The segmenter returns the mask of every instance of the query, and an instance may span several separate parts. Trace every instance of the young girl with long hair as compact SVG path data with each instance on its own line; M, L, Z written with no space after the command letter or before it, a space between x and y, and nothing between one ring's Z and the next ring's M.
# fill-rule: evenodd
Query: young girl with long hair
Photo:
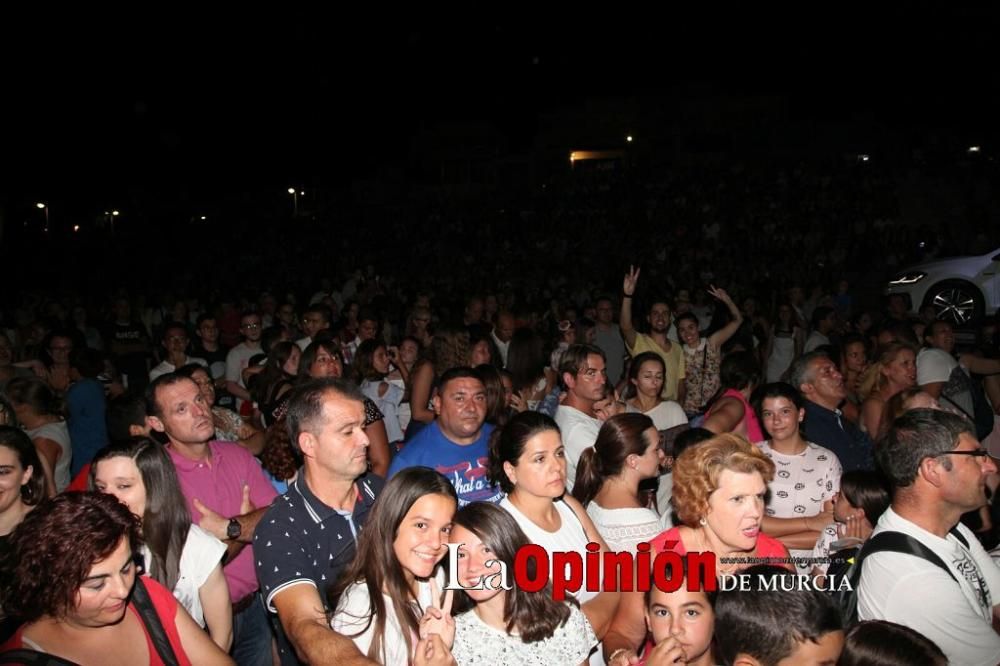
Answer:
M227 583L222 571L222 558L226 551L226 545L193 523L180 487L173 464L163 446L151 439L142 437L107 447L97 454L90 468L92 489L113 495L140 518L144 546L141 551L147 573L169 590L200 626L206 626L213 641L225 651L229 649L232 638L232 612Z
M355 355L353 369L354 379L365 396L374 402L384 416L384 423L389 443L392 448L403 441L404 434L398 418L398 409L406 391L386 379L392 368L387 345L378 339L370 339L364 341L359 345Z
M444 576L434 576L437 565L447 552L447 544L457 504L457 496L451 483L437 472L425 467L411 467L397 473L386 485L374 506L358 539L356 558L329 592L330 607L335 609L331 623L333 630L351 638L359 649L371 659L387 666L408 666L419 640L430 632L440 634L446 646L453 644L455 624L450 619L450 598L442 604L439 592Z
M493 504L477 501L456 512L450 542L458 545L456 567L460 584L466 588L482 587L486 589L467 589L455 599L455 642L452 652L457 662L464 665L519 666L526 664L585 664L591 651L597 644L597 638L574 597L563 602L555 601L549 586L539 592L529 593L516 586L504 590L497 575L502 567L511 575L518 550L531 543L510 514ZM530 559L528 572L533 578L535 561Z

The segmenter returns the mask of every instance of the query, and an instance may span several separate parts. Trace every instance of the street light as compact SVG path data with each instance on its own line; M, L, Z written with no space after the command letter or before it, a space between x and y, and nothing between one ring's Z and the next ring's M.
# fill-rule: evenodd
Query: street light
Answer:
M631 135L627 135L626 137L626 141L629 143L633 142L633 136Z
M299 192L296 188L290 187L286 191L293 196L293 217L296 218L298 217L298 202L297 202L299 194L304 194L304 192Z
M45 218L45 225L44 230L47 235L49 231L49 208L46 203L38 202L36 204L36 208L44 210Z

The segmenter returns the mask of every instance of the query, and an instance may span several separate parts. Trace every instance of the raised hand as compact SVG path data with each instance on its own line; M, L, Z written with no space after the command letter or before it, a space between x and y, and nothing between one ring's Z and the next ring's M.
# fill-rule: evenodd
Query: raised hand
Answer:
M711 284L708 289L708 293L717 299L728 305L734 304L733 303L732 299L724 289L718 288Z
M240 515L245 515L255 510L256 508L250 498L250 488L248 484L244 484L242 492Z
M442 602L440 591L435 580L430 580L432 599L431 606L426 609L424 615L420 621L420 638L424 639L433 634L439 635L445 644L450 647L454 643L455 629L454 619L451 614L454 591L449 589L445 594Z
M196 497L193 501L194 508L201 514L201 519L197 525L222 541L228 540L227 530L229 518L225 517L206 506ZM249 488L245 486L245 496L248 496Z
M635 291L640 272L639 268L630 265L629 271L626 274L623 281L623 294L627 296L633 296Z

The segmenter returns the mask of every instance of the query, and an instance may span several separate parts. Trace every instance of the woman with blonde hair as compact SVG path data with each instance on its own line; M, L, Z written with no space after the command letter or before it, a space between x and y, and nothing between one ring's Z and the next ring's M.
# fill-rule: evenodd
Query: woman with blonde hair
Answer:
M876 361L865 371L860 383L859 393L863 400L861 408L861 425L873 440L879 440L891 422L886 418L888 401L896 394L915 385L917 376L916 359L916 352L913 347L904 342L892 342L880 348Z

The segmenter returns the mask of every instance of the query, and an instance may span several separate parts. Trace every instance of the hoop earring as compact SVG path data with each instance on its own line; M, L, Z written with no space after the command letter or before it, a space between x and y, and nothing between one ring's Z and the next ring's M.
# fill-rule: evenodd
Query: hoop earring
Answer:
M704 526L708 525L707 524L707 522L706 518L703 517L699 519L699 525Z

